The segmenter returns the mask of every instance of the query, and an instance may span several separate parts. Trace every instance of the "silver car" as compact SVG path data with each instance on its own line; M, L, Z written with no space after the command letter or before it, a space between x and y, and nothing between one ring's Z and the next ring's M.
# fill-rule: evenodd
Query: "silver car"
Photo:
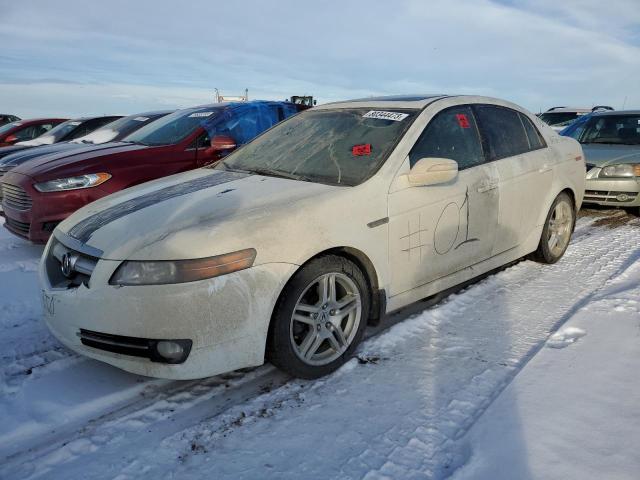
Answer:
M640 214L640 110L627 111L599 112L591 114L589 118L571 131L563 134L573 137L582 144L587 166L586 185L584 203L619 207L632 208L636 214Z

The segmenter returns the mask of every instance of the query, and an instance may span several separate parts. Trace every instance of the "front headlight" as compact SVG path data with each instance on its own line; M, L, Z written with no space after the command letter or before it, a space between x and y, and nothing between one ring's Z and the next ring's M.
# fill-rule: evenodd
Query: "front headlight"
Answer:
M108 284L122 286L145 285L158 285L191 282L211 278L249 268L253 265L256 255L256 249L247 249L207 258L171 261L125 261L116 269Z
M49 192L81 189L93 187L100 185L110 179L111 175L108 173L97 173L79 176L53 180L40 183L34 185L35 189L41 192Z
M601 177L640 177L640 164L620 164L616 165L612 165L608 166L602 168L599 175Z

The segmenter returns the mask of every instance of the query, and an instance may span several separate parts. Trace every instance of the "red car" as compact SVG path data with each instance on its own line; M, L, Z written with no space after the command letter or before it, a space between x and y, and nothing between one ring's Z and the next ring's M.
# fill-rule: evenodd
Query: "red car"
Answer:
M287 102L254 101L239 103L221 103L176 111L140 129L119 142L103 144L93 147L34 158L9 171L2 179L2 207L6 218L5 227L15 234L37 243L46 242L56 225L79 208L108 194L151 180L211 164L280 121L308 107Z
M31 140L47 132L57 125L67 120L66 119L52 118L37 118L39 119L22 120L16 121L0 126L0 147L11 146L17 142Z

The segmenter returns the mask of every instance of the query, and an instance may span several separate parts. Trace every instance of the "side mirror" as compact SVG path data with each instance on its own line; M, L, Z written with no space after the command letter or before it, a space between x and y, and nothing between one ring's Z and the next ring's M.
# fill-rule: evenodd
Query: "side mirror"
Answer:
M20 139L15 135L10 135L6 137L4 141L6 143L14 143L18 141Z
M225 155L237 147L236 141L232 137L225 135L217 135L212 138L210 142L210 147L206 151L207 154L213 156L221 156Z
M450 159L440 158L422 158L413 166L407 175L408 181L411 186L425 186L446 183L456 178L458 173L458 165L456 161Z

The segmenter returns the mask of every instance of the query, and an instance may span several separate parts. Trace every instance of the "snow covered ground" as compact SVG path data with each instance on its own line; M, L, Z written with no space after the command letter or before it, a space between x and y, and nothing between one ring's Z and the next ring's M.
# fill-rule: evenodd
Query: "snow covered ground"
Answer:
M433 307L395 314L391 321L405 320L364 342L357 357L331 376L314 382L292 380L269 366L198 381L164 381L135 376L67 351L50 336L41 322L36 270L40 249L12 237L2 229L0 237L0 479L259 478L375 478L536 479L636 478L640 467L639 441L640 359L640 221L621 212L594 211L580 219L566 257L552 267L524 261L487 278Z

